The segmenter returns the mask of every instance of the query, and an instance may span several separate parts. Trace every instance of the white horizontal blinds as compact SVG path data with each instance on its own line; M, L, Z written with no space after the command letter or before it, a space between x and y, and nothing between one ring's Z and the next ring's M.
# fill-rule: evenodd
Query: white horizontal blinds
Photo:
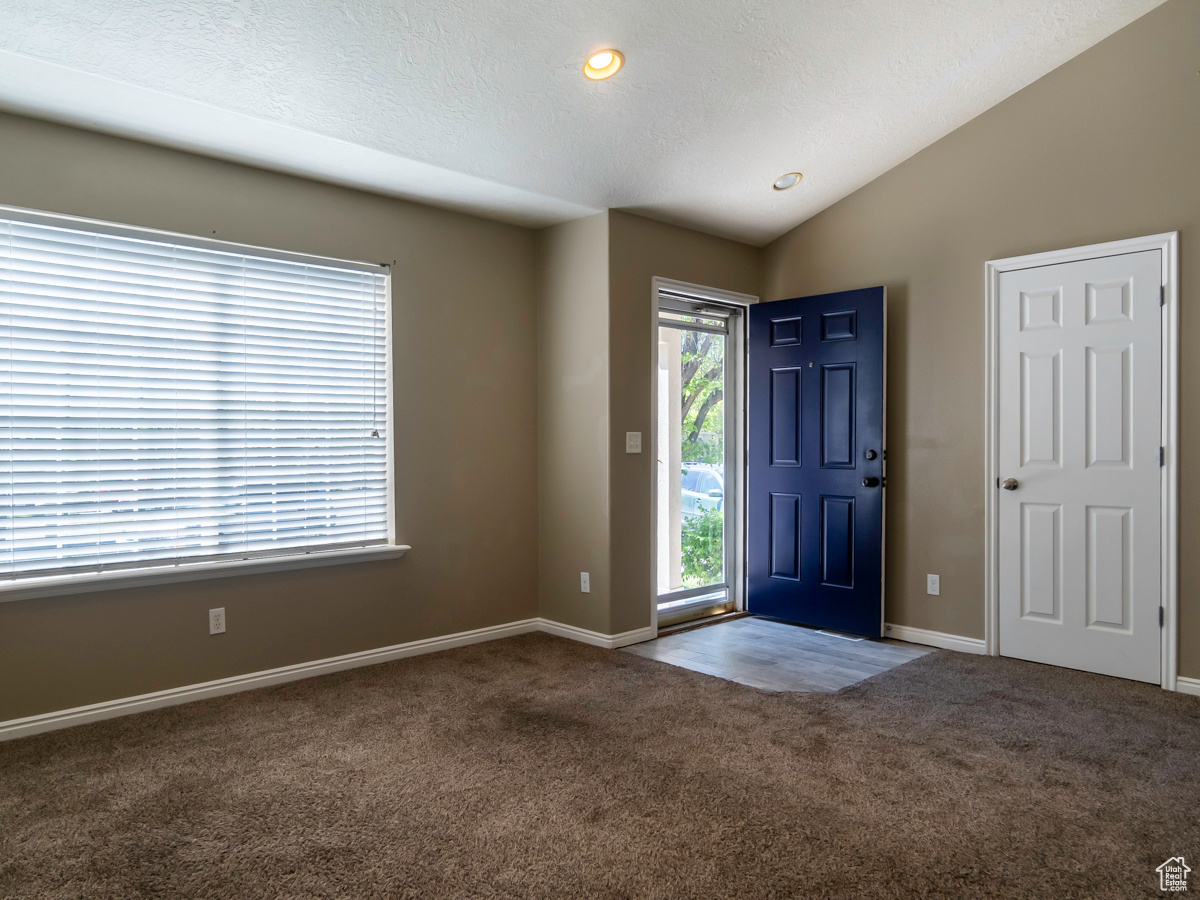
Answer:
M0 224L0 397L7 419L0 431L0 573L14 577L271 555L387 542L385 272L374 269L275 258L21 220L2 220Z

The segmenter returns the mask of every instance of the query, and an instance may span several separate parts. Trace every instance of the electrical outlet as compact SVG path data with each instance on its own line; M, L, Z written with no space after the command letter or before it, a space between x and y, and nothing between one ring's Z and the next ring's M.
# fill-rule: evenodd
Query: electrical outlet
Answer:
M590 593L590 574L587 572L580 572L580 589L582 593Z
M626 432L626 452L629 454L640 454L642 451L642 432Z
M209 609L209 631L210 635L224 633L226 630L225 608Z
M935 574L927 574L927 594L936 596L940 595L940 576Z

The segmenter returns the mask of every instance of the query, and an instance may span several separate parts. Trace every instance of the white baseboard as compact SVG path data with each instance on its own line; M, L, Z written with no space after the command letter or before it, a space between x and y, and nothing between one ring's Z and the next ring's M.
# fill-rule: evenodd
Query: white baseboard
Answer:
M986 646L983 640L953 635L906 626L887 624L885 628L885 635L894 639L972 654L986 655ZM1196 696L1200 696L1200 679L1176 676L1175 692Z
M653 639L657 635L653 625L615 635L607 635L542 618L531 618L505 624L400 644L257 672L59 711L0 722L0 742L43 732L189 702L268 686L325 674L537 631L541 631L606 649L613 649ZM886 635L900 640L968 653L985 654L985 641L905 626L885 625ZM1200 679L1179 676L1176 685L1177 692L1200 696Z
M12 739L57 729L316 676L325 674L537 631L541 631L607 649L613 649L655 638L655 630L649 627L614 635L606 635L542 618L532 618L511 623L410 642L196 684L64 710L0 722L0 741Z
M651 626L614 635L607 635L543 618L538 620L541 631L607 649L614 649L656 638L655 628Z
M532 618L501 625L395 645L262 671L54 712L0 722L0 740L7 740L47 731L227 694L254 689L329 673L541 630L539 619Z
M901 625L885 624L885 636L899 640L972 654L986 655L985 640L971 638Z
M1196 696L1200 696L1200 679L1192 678L1181 676L1177 676L1175 690L1178 692Z

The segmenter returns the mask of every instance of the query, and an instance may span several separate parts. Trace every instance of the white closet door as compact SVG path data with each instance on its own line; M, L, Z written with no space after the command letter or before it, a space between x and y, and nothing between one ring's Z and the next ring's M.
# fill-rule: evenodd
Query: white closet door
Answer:
M1160 682L1160 606L1161 254L1156 250L1006 272L1000 275L999 340L999 478L1013 489L999 489L999 541L1000 651L1002 655L1154 683Z

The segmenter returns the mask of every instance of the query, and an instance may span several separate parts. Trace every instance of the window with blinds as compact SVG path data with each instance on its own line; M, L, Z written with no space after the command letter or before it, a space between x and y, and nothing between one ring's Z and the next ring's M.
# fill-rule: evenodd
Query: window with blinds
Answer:
M388 540L387 363L387 269L300 256L0 209L0 461L0 578L11 579L262 557L385 544Z

